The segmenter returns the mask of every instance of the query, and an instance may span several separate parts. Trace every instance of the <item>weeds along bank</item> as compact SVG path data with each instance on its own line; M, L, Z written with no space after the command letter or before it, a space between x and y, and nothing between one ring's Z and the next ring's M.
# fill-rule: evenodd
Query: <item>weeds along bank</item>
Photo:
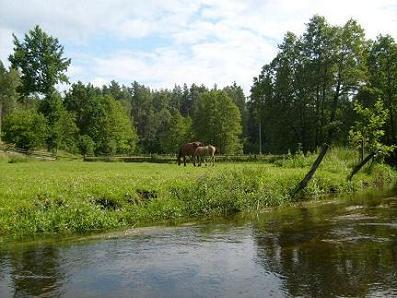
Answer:
M307 172L315 156L306 157L298 155L287 156L272 163L225 163L210 167L195 168L190 164L186 167L179 167L173 164L129 163L89 163L73 161L29 161L9 163L7 159L0 159L0 236L30 237L36 233L62 233L109 229L123 226L146 225L181 218L188 218L255 210L290 202L290 192ZM353 153L343 150L334 150L326 158L306 190L306 194L313 195L329 193L358 191L371 188L390 187L395 183L397 175L395 171L382 164L375 164L365 169L350 182L346 179L356 159Z

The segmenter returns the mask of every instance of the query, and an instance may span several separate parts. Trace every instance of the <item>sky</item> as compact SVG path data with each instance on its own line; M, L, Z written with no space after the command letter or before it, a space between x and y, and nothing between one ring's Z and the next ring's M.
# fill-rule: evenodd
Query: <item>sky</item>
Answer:
M342 25L351 18L356 19L365 30L368 38L374 39L379 34L390 34L397 42L397 0L278 0L248 1L238 0L233 1L219 0L108 0L0 0L0 61L9 66L8 57L13 51L13 33L22 41L24 34L37 24L47 33L56 37L64 47L64 56L73 59L67 73L72 83L79 81L100 86L114 80L126 85L136 81L155 89L172 88L176 84L203 84L209 87L216 85L220 88L235 82L242 87L247 96L254 77L258 75L263 65L270 62L274 57L285 33L290 31L298 35L302 34L309 19L316 14L326 17L327 21L333 25Z

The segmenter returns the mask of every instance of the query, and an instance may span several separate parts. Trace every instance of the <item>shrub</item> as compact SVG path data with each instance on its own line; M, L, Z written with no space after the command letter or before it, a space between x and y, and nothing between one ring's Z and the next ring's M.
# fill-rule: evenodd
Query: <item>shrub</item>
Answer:
M5 117L3 130L4 132L4 141L15 144L17 148L25 149L30 150L37 148L44 145L46 139L47 133L47 129L46 120L44 116L33 109L27 109L23 110L17 110L10 114Z

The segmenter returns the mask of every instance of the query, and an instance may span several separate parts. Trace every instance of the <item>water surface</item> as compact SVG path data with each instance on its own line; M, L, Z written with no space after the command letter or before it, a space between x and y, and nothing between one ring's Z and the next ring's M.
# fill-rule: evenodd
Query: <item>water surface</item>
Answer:
M211 297L218 296L235 297L279 297L302 296L322 297L331 296L397 296L397 197L368 196L341 200L323 201L269 210L258 214L241 215L226 219L214 219L204 222L173 227L143 228L85 237L77 236L66 239L30 242L0 242L0 297L24 297L28 296L51 297Z

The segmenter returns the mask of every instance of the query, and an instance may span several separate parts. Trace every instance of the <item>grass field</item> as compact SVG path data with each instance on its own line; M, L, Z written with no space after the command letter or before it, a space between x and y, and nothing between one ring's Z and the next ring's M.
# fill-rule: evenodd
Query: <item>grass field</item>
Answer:
M291 201L290 192L307 171L315 156L287 156L272 163L220 163L213 167L194 168L190 163L185 167L173 164L104 162L58 161L47 161L15 160L11 164L9 158L0 158L0 236L29 237L38 233L60 233L79 232L108 229L126 226L146 225L169 220L184 219L246 211L259 210L269 206L275 206ZM330 153L306 191L306 195L316 195L334 192L348 192L393 185L396 179L396 172L381 164L376 164L356 176L352 182L347 182L346 178L355 159L351 152L343 150L335 150Z

